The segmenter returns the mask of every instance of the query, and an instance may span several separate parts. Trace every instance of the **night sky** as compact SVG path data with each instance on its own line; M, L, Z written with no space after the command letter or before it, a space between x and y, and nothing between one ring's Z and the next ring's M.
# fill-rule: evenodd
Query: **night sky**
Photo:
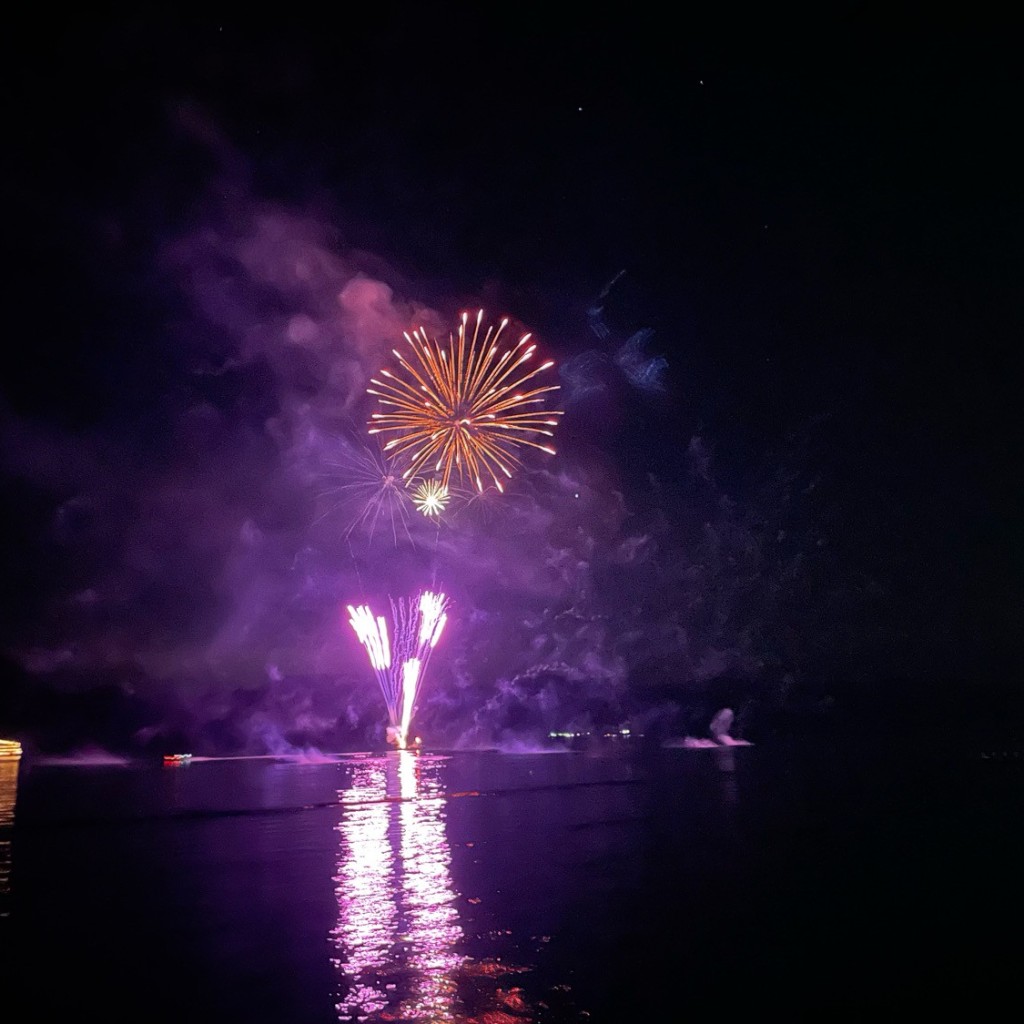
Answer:
M677 25L623 11L552 24L510 8L504 20L400 6L350 20L134 18L43 23L9 34L4 61L7 339L0 397L5 527L0 729L43 747L195 748L209 752L379 742L381 698L343 610L358 598L379 605L437 581L453 596L453 623L431 666L419 722L438 743L534 742L553 729L597 729L631 723L663 736L699 731L724 701L754 738L848 705L870 727L912 715L933 697L962 713L1015 715L1023 630L1017 350L1022 334L1021 80L1008 26L898 29L859 9L796 27ZM373 407L364 390L404 332L422 324L445 335L464 309L532 331L561 385L555 457L532 452L506 493L456 507L438 527L413 513L407 533L359 519L366 498L349 486Z

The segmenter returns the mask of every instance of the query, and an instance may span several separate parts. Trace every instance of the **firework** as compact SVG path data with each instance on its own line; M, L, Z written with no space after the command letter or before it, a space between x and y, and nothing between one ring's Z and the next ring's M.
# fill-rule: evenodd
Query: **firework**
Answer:
M366 529L371 541L379 525L388 524L396 546L401 531L411 543L409 520L413 504L394 457L386 455L375 447L349 447L344 443L339 445L336 461L328 464L331 473L322 475L331 481L331 485L320 492L321 499L327 499L330 503L319 517L318 522L339 509L350 519L344 534L346 538L359 528Z
M443 594L426 591L411 599L391 600L392 631L383 616L375 616L367 605L347 606L349 621L359 640L366 649L385 701L389 720L389 734L393 735L400 749L406 749L409 728L430 655L439 640L447 619L447 597Z
M473 330L467 332L468 313L462 314L456 338L449 335L447 347L422 329L404 335L412 354L394 351L400 371L383 370L368 389L385 411L372 414L369 434L394 433L383 449L410 460L402 476L407 485L429 468L441 475L441 486L448 488L452 475L469 480L479 492L492 481L499 491L503 490L502 477L510 478L521 462L517 451L524 446L553 454L555 449L538 438L552 437L561 411L544 409L545 395L558 389L558 385L538 386L530 381L554 365L550 360L532 369L528 366L536 350L527 333L511 348L502 346L501 335L509 320L481 331L483 312L479 310Z
M420 484L413 496L413 501L417 509L425 516L438 516L444 511L450 498L449 489L436 479L429 479Z

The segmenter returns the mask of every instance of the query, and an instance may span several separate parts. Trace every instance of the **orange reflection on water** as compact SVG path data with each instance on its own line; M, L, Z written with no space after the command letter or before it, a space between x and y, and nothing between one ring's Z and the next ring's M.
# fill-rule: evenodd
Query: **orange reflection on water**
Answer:
M345 812L338 828L342 838L335 882L340 916L332 934L338 953L335 963L344 976L342 997L336 1005L339 1020L392 1020L456 1022L456 973L468 958L459 949L463 937L450 876L450 854L445 834L445 790L438 776L439 761L405 750L354 765L352 788L338 793Z
M0 917L7 916L9 912L8 905L11 888L11 862L12 858L11 837L13 830L20 759L13 757L0 757Z

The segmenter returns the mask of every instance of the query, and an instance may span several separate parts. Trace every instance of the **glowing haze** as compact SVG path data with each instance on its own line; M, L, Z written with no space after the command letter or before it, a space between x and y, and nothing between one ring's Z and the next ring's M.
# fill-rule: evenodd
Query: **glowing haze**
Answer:
M61 747L84 741L157 751L256 752L383 743L385 723L407 728L411 713L431 744L544 743L551 731L596 731L632 722L635 731L692 732L688 706L709 717L726 702L743 718L742 698L704 695L713 684L781 677L781 666L814 665L818 651L852 651L840 609L845 582L828 568L832 549L805 506L818 498L801 437L767 458L750 480L721 483L715 450L685 413L689 398L661 361L654 391L644 375L605 375L601 389L557 370L594 346L582 295L575 329L560 297L519 290L513 303L498 282L472 289L416 280L344 238L345 215L318 202L268 203L248 179L246 159L192 109L176 122L183 146L196 146L216 165L203 201L171 214L129 252L136 210L115 210L91 244L90 265L133 267L111 285L103 306L131 311L105 320L93 333L115 349L93 382L93 402L78 421L1 409L3 467L21 523L13 578L38 580L12 607L1 629L22 706L61 720L39 743ZM395 596L415 593L441 578L460 620L424 686L426 662L417 639L396 663L392 623L386 639L377 614ZM552 311L552 323L535 325L545 356L474 314L442 345L452 313L471 305ZM372 668L387 675L386 712L339 612L351 601ZM416 514L414 500L438 508L445 479L466 473L472 499L452 502L443 516ZM614 293L602 300L603 347L617 353ZM134 360L130 387L105 369ZM382 453L366 428L372 422L395 445ZM541 404L564 384L562 411ZM429 388L420 413L417 374ZM557 420L558 452L548 443ZM626 322L626 338L644 326Z

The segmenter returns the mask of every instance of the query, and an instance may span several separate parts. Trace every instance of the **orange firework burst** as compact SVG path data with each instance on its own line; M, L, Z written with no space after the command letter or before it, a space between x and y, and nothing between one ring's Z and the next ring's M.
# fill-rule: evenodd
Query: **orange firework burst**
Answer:
M507 318L496 328L488 326L481 338L482 309L469 337L467 333L468 313L462 315L456 339L449 335L447 347L420 328L404 337L412 349L412 359L394 349L401 373L383 370L368 389L387 411L372 414L369 433L395 433L383 449L410 458L403 478L408 486L425 468L441 474L440 485L446 489L453 473L470 479L478 491L483 491L487 478L503 491L500 475L510 479L514 468L522 465L516 450L525 445L554 455L554 448L536 439L551 436L561 411L543 409L544 395L558 389L558 385L524 386L554 363L550 360L533 369L526 368L536 349L527 333L512 347L502 350L499 343Z

